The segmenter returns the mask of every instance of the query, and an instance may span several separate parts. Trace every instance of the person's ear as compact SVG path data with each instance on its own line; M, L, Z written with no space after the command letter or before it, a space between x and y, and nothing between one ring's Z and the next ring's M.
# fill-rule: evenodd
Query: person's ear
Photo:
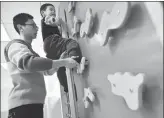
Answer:
M41 11L42 18L43 17L45 17L44 11Z
M23 30L23 29L22 25L18 24L17 27L20 32L24 31Z

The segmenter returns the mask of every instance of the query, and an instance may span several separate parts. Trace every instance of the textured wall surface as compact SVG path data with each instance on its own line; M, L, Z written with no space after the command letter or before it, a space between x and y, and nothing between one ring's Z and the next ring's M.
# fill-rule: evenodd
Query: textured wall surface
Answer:
M146 8L142 2L131 2L131 14L125 26L120 29L113 32L114 39L105 46L104 47L100 47L98 42L94 38L92 34L89 38L83 38L79 39L79 41L83 55L87 57L90 63L89 67L86 71L83 76L75 75L76 86L77 88L79 112L80 118L162 118L163 114L163 76L163 48L161 43L157 35L151 19L148 13ZM111 91L111 86L107 78L107 74L113 74L116 72L132 72L133 74L144 73L146 74L145 81L146 88L143 94L143 107L137 111L133 111L129 109L124 100L120 97L114 95ZM76 7L75 15L84 22L86 9L91 7L95 16L95 24L93 30L93 34L97 32L99 28L101 18L103 11L107 9L111 10L115 2L77 2ZM92 87L96 93L96 100L88 109L84 109L84 106L82 100L84 87ZM60 15L64 18L63 12L63 8L67 9L68 2L62 2L60 9ZM67 16L69 27L72 27L72 20L73 16L71 13L67 13Z

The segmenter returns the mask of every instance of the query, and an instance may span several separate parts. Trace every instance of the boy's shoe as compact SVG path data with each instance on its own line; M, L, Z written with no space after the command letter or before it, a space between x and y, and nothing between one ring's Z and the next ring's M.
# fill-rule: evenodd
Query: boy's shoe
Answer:
M84 57L82 57L79 67L77 67L77 72L78 74L82 74L85 68L85 66L86 58Z

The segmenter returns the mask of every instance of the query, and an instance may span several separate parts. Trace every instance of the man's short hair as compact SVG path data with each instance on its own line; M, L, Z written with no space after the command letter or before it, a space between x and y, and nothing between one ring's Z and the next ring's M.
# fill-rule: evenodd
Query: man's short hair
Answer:
M43 17L41 13L41 11L45 11L48 6L53 6L54 8L54 5L49 3L44 3L46 4L41 5L40 9L40 13L42 17Z
M23 25L25 25L25 21L26 23L29 19L33 19L33 16L29 14L25 13L19 13L21 14L17 14L17 15L13 17L13 24L15 29L18 33L19 35L20 33L20 32L17 26L18 24Z

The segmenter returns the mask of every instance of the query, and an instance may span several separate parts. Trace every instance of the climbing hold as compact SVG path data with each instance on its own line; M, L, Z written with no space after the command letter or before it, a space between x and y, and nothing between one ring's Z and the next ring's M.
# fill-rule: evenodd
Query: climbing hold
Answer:
M118 72L112 75L113 74L110 74L108 75L108 79L110 82L112 86L111 85L112 91L112 93L119 96L122 96L125 100L127 104L130 109L135 110L139 109L142 105L142 97L143 87L144 79L145 75L142 73L140 73L135 76L128 72L126 72L123 74L122 74Z
M77 68L77 72L78 74L82 74L85 68L89 63L87 59L85 58L87 57L82 57L81 61L78 67Z
M111 30L112 32L112 30L121 28L125 23L126 22L129 15L130 9L129 11L130 7L130 3L128 2L116 2L111 12L109 13L108 11L104 11L101 19L100 27L98 32L99 33L94 35L96 35L96 39L100 44L100 46L104 46L106 45L108 41L113 39L112 36Z
M93 26L93 17L92 10L93 9L89 8L86 13L85 20L82 24L80 30L80 37L84 38L82 37L87 36L91 33L91 29Z
M68 7L68 11L69 13L75 10L75 1L71 1L70 3L69 1Z
M84 96L83 100L85 108L88 108L89 104L89 101L94 102L95 101L95 97L91 89L89 88L84 88Z
M75 15L73 21L74 21L74 25L72 29L72 35L73 37L80 33L80 26L81 22Z

